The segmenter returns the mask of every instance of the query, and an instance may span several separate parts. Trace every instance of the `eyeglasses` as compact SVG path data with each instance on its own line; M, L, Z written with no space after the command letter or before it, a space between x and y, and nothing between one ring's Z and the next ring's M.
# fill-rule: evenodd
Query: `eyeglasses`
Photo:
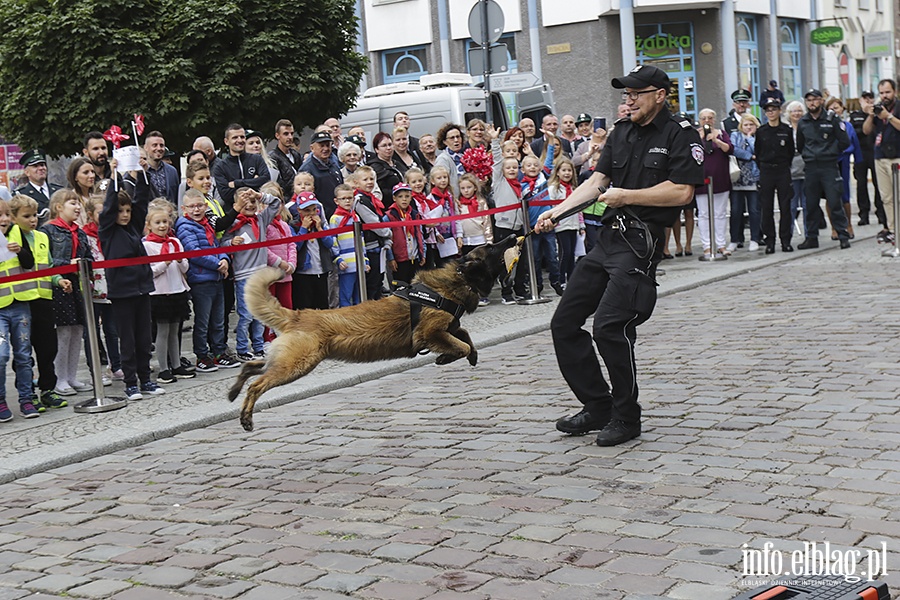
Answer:
M655 92L663 88L655 88L655 89L632 92L623 92L622 97L623 101L631 100L632 101L636 101L641 95Z

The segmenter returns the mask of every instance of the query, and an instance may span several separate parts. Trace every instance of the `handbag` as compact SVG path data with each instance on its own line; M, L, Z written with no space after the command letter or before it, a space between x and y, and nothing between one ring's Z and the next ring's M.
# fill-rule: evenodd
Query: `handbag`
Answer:
M741 175L741 171L740 166L737 159L734 155L729 155L729 174L731 182L735 183L739 180Z

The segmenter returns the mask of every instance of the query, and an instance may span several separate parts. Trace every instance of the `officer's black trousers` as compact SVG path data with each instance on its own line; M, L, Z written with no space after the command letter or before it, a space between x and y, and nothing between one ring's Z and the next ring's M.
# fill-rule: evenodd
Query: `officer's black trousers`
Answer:
M826 200L826 206L829 211L832 226L837 232L839 239L845 240L850 238L847 229L848 221L843 208L842 199L843 182L839 168L835 161L834 165L813 163L805 163L805 172L804 191L806 198L807 212L805 219L808 237L818 237L818 224L821 216L820 199L824 196Z
M604 226L599 229L595 246L576 266L551 322L552 337L559 367L566 381L585 408L599 419L617 419L630 423L640 422L641 409L639 405L634 348L637 327L651 316L657 297L655 282L650 275L655 267L649 258L639 258L626 242L625 237L641 252L646 248L645 233L634 228L623 233ZM593 339L607 369L609 382L603 377L598 359L591 342L592 335L582 327L593 313Z
M763 236L763 240L766 245L774 247L775 241L774 207L775 195L777 190L780 215L778 236L783 246L791 243L793 224L791 205L793 194L789 165L785 165L782 169L773 169L760 166L759 190L761 205L761 228Z

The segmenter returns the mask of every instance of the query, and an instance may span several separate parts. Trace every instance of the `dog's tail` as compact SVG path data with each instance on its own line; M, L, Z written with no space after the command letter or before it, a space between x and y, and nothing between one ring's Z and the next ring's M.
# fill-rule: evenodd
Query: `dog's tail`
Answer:
M291 322L294 312L281 306L278 301L269 291L269 287L284 276L284 271L272 267L268 267L255 272L248 281L245 287L245 300L250 311L255 318L270 328L282 333L287 331Z

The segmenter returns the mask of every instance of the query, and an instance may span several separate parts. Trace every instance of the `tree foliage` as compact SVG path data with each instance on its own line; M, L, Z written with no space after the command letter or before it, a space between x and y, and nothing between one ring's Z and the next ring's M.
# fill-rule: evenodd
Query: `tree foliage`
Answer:
M162 131L170 148L186 150L197 135L209 135L218 143L227 124L237 122L271 136L277 119L290 118L296 127L316 124L351 107L368 60L354 49L357 27L352 0L32 0L3 0L0 4L0 20L6 28L0 42L0 135L25 147L40 146L55 157L79 152L84 133L118 124L128 133L132 113L143 113L148 128Z

